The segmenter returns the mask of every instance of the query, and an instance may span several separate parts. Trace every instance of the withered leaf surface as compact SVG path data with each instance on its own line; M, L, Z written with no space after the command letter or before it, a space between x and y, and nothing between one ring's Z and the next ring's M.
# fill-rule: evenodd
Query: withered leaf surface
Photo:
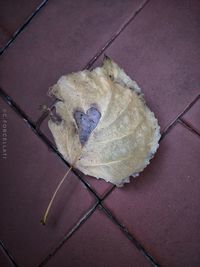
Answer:
M58 149L67 161L85 174L104 179L119 186L125 182L129 182L129 176L136 176L148 165L149 161L158 148L158 143L160 136L160 128L154 115L145 104L140 89L134 80L133 82L118 65L109 58L105 58L101 67L98 67L91 71L87 70L69 74L61 77L58 81L50 90L51 95L53 95L59 100L56 104L56 112L62 120L59 124L52 120L49 120L49 127L54 137Z

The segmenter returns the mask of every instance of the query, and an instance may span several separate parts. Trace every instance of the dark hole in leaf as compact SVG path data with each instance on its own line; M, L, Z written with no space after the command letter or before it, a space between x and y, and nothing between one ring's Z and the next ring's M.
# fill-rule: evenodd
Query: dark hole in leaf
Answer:
M62 119L60 115L56 113L56 111L57 110L53 109L50 114L50 117L52 121L58 125L62 122Z
M79 132L79 136L81 144L84 145L85 143L88 139L91 133L96 127L100 119L101 115L97 108L93 107L91 107L91 108L87 110L86 115L85 113L80 111L76 111L74 114L74 117L78 127Z

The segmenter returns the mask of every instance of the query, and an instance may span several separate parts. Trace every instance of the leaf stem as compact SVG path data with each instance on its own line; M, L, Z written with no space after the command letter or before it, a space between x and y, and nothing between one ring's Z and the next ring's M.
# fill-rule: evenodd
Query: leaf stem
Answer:
M67 177L70 171L72 170L73 166L74 165L72 165L65 174L60 182L57 187L51 199L45 212L44 215L41 220L41 224L44 225L46 224L46 220L51 207L58 191L63 183Z

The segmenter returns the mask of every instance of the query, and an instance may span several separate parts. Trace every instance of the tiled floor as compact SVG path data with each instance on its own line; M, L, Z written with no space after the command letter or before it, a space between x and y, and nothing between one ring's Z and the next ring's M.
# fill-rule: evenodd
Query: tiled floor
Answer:
M105 214L103 211L96 210L95 212L87 221L75 235L71 238L70 242L67 242L65 246L64 245L47 265L48 267L61 266L59 267L70 266L76 267L83 266L93 266L97 267L108 266L125 266L129 267L133 266L138 267L142 266L146 267L151 265L138 251L131 243L128 239L124 238L123 234L117 227L113 227L113 224ZM83 246L77 246L78 242L84 244Z
M1 14L0 19L0 51L3 49L6 44L13 36L17 31L28 19L35 10L41 3L41 1L39 0L29 0L28 6L26 3L26 0L12 1L14 0L6 0L6 2L1 0L0 5Z
M8 258L6 254L2 248L0 248L0 266L7 267L12 267L13 265L9 258Z
M113 214L118 217L121 222L126 225L135 236L156 259L164 266L198 266L200 262L200 249L199 245L200 237L199 227L200 217L199 208L200 196L199 192L200 184L199 176L200 166L199 162L200 144L199 137L195 135L180 124L176 124L161 142L160 148L151 165L137 178L133 181L129 187L124 188L124 190L117 189L111 193L105 202L106 206L115 213Z
M195 267L200 265L200 213L199 209L200 195L200 104L200 2L196 0L174 0L164 1L158 0L96 1L88 0L84 1L60 0L39 1L5 1L0 4L0 46L2 53L0 63L1 150L0 211L0 266L38 267L43 266L65 267L78 266L88 267L99 266L107 267L138 266ZM117 189L104 181L85 176L79 172L71 172L56 198L49 215L46 226L40 224L41 217L56 186L68 168L55 147L47 125L47 116L40 125L36 123L42 114L38 107L42 104L49 106L53 102L47 95L48 88L64 73L80 70L86 67L91 68L101 63L104 52L118 62L141 87L147 102L158 118L163 134L159 150L152 162L141 175L123 188ZM6 156L3 152L3 127L7 128L6 141ZM18 33L12 38L17 29Z
M41 227L40 220L44 211L47 206L51 196L61 178L65 173L67 168L59 158L54 154L49 152L48 147L36 136L16 113L1 100L1 108L6 111L8 124L7 131L8 138L7 143L7 159L1 161L1 171L3 178L0 182L0 206L2 214L0 222L0 235L3 242L10 250L14 256L19 266L37 266L41 260L63 237L80 219L94 204L96 200L83 185L76 176L71 173L67 181L62 187L49 216L48 227Z
M183 117L184 121L187 123L194 129L200 133L200 98L191 108Z
M135 11L140 5L140 0L133 1L129 0L124 3L120 1L94 1L90 0L82 1L73 1L59 0L59 4L55 1L49 1L34 17L31 22L17 38L2 56L0 64L0 85L13 98L30 117L36 120L40 114L39 106L42 104L47 104L52 101L47 95L48 88L63 74L82 69L103 46L107 41ZM7 80L8 73L13 73Z

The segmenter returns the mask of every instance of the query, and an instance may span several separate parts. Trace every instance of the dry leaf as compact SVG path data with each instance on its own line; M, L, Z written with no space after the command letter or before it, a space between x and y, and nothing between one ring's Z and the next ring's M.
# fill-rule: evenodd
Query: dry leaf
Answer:
M158 147L158 143L160 136L160 128L154 115L145 104L140 89L136 83L130 79L118 65L109 58L105 58L101 67L98 67L91 71L86 70L64 76L62 76L54 86L50 90L51 95L53 95L59 100L56 104L56 112L61 119L59 123L49 119L49 127L54 137L58 149L67 161L85 174L104 179L119 186L125 182L129 182L129 175L135 176L145 168L156 151Z

